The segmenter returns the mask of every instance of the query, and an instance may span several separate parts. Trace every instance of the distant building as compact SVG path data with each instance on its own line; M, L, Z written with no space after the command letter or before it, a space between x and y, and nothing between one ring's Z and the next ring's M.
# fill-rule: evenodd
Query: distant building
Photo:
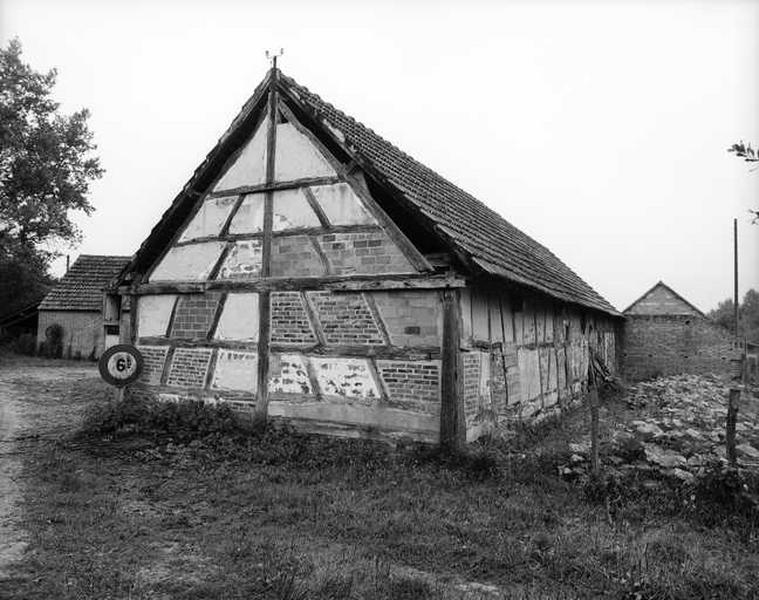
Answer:
M80 255L70 269L60 281L45 297L39 306L37 337L38 348L43 348L45 343L50 343L51 326L57 324L63 329L60 344L61 356L69 358L97 359L106 347L106 334L114 344L118 340L121 326L128 327L128 317L121 317L122 323L116 322L106 324L103 319L104 289L108 284L129 262L130 257L120 256Z
M662 375L688 373L728 375L735 371L738 355L732 334L709 318L700 310L664 283L660 281L623 311L625 318L623 351L624 374L628 380L635 381Z

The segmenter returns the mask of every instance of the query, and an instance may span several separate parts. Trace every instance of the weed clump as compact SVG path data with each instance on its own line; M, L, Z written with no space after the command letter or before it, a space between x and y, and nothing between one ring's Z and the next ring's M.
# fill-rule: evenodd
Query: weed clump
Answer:
M161 402L150 399L136 397L118 401L110 400L92 405L85 414L81 431L82 435L100 436L132 433L151 434L169 433L181 441L201 438L213 433L239 433L245 426L227 405L212 406L199 401Z

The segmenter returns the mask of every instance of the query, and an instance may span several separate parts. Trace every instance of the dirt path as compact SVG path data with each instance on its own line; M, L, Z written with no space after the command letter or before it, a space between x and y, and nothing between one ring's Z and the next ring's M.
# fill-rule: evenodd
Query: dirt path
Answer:
M27 544L26 533L21 526L20 509L23 487L21 476L23 447L38 436L55 436L67 431L76 415L66 414L55 401L59 398L60 387L56 384L98 377L95 365L78 363L66 363L62 366L50 366L50 361L29 359L4 361L0 368L0 581L7 577L8 566L20 558Z

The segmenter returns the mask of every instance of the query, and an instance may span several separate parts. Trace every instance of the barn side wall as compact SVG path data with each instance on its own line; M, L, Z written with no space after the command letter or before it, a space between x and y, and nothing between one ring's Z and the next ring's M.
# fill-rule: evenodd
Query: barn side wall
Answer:
M462 360L464 367L464 397L467 437L470 441L496 428L507 428L515 423L536 421L556 413L586 392L589 357L592 348L615 373L618 367L618 324L611 318L534 296L526 297L498 288L472 287L462 293Z
M630 381L637 381L662 375L685 373L731 375L736 368L733 360L739 358L730 333L700 315L628 315L625 321L624 332L624 376Z
M57 311L41 310L39 314L39 318L37 336L38 348L46 341L46 330L50 325L58 324L63 328L62 345L62 357L67 358L74 358L87 359L91 357L99 358L103 351L103 325L101 313L94 311Z

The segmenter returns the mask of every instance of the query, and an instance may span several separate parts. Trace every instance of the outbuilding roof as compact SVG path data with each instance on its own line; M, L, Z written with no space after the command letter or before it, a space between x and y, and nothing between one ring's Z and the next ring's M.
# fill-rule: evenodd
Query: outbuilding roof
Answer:
M48 293L39 305L39 310L93 311L101 312L103 303L103 291L110 282L129 262L132 257L126 256L92 255L80 255L57 285Z
M264 108L267 91L271 85L277 85L283 100L294 112L308 116L309 126L318 137L329 139L330 145L337 146L369 175L391 191L408 210L432 229L449 249L464 260L474 275L495 276L538 291L557 299L618 316L619 312L548 249L512 225L496 212L431 169L420 163L368 128L285 75L274 77L270 71L215 147L209 154L139 250L130 268L147 269L173 233L178 228L225 160L243 143Z

